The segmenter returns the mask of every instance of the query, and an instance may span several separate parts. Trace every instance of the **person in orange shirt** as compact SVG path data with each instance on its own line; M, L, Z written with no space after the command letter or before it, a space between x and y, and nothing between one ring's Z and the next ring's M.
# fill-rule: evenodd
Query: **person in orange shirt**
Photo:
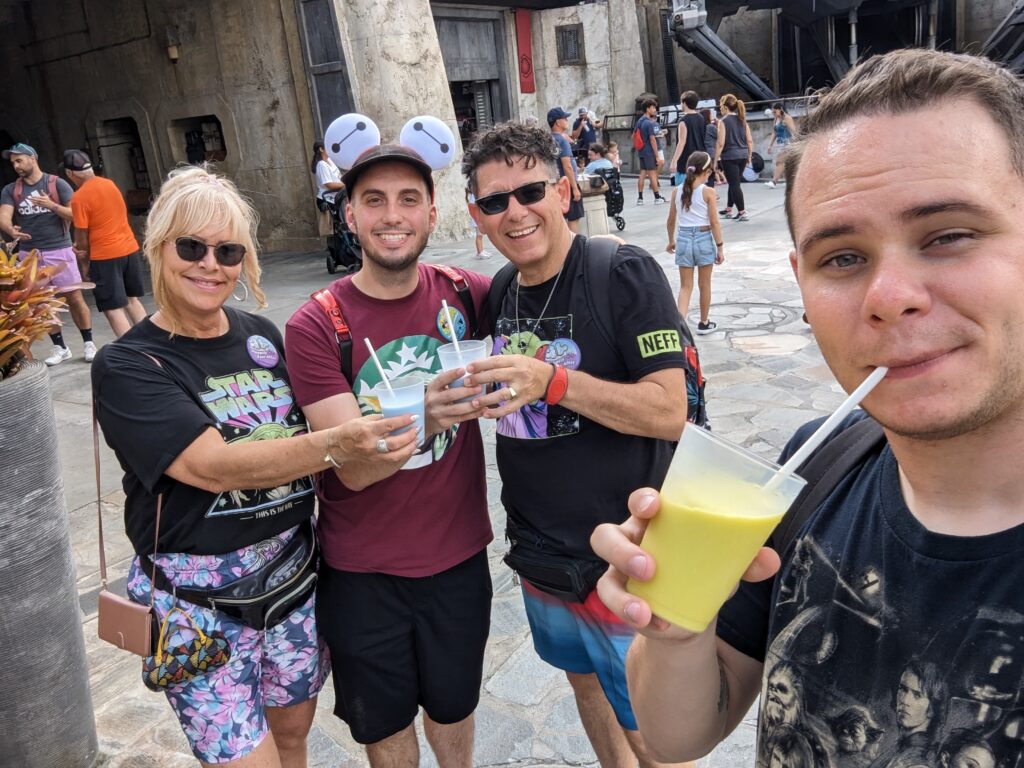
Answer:
M78 189L72 200L73 223L75 227L74 246L83 280L90 280L96 284L94 295L98 309L103 312L116 336L121 336L146 317L146 311L139 299L144 293L141 258L138 243L128 223L126 204L114 181L95 175L90 159L84 151L72 149L64 152L61 167L69 181Z

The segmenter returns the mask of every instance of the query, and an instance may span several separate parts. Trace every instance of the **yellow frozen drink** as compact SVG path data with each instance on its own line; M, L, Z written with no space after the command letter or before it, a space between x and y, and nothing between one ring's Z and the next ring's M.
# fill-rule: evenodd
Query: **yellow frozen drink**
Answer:
M770 491L763 486L776 474L778 467L707 431L690 425L686 426L660 492L661 508L648 527L641 545L656 561L655 577L646 582L630 580L626 589L649 603L653 612L673 623L697 633L705 629L805 483L801 478L791 475Z

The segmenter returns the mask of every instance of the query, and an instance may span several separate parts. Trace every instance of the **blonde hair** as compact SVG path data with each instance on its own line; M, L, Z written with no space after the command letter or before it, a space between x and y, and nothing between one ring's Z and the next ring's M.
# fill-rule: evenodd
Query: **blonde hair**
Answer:
M243 198L234 184L226 177L212 172L205 167L187 166L172 171L163 185L149 212L143 250L150 267L154 297L157 307L170 324L173 334L181 328L181 320L169 302L162 275L163 243L187 235L194 235L212 225L223 223L230 232L231 240L245 246L246 253L242 263L242 273L259 307L267 307L265 295L259 285L261 273L257 255L257 237L258 215L250 202Z

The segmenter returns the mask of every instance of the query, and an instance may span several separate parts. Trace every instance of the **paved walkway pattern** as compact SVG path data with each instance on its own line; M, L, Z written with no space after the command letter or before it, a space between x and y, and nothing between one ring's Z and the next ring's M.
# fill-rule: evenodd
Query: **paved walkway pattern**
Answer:
M719 330L697 339L708 386L709 412L715 431L773 459L797 426L834 408L843 398L802 319L802 304L787 259L791 244L782 213L783 191L748 183L750 222L724 222L726 263L714 272L712 316ZM75 358L50 370L61 445L61 454L101 752L98 765L113 768L196 765L165 699L142 686L138 660L96 639L96 598L99 582L91 439L89 371L72 328L70 339ZM500 481L494 459L494 426L484 426L490 508L496 539L489 549L495 596L481 702L477 714L474 766L597 765L580 723L564 675L541 662L534 653L519 593L502 561L504 513L499 501ZM267 315L280 327L307 296L330 281L320 254L280 254L264 258L264 286L271 303ZM342 722L332 716L333 694L329 684L321 696L310 740L310 766L365 766L365 756ZM103 517L114 590L123 590L130 547L123 533L121 475L112 453L103 446ZM650 251L664 267L674 290L680 282L671 255L665 253L667 206L632 206L632 180L625 180L627 225L622 237ZM754 765L753 711L729 739L700 763L700 768ZM428 249L424 259L493 274L505 261L499 254L485 261L473 259L472 240ZM109 330L99 313L94 314L98 343L110 342ZM437 765L421 737L423 766ZM47 342L36 345L35 353L48 352Z

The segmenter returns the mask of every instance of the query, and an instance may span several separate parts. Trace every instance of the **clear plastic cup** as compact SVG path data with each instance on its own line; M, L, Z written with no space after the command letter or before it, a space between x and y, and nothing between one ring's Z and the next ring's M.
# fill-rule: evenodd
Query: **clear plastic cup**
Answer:
M788 475L773 490L765 487L779 467L701 428L686 425L660 492L660 511L649 524L641 545L656 561L655 577L646 583L630 579L626 590L648 602L655 614L690 631L700 632L707 628L758 551L806 483L798 476Z
M471 362L485 359L487 355L487 343L482 340L464 340L459 342L459 348L457 352L453 343L444 344L437 348L437 352L441 369L445 371L466 367ZM464 376L449 384L449 388L455 388L463 386ZM479 395L474 395L455 402L468 402Z
M378 383L373 389L381 409L383 416L387 418L407 414L414 414L418 416L418 421L408 427L396 430L392 434L402 434L415 425L418 434L417 442L422 443L424 435L425 407L424 403L426 379L418 375L409 375L390 380L391 388L390 393L385 382Z

